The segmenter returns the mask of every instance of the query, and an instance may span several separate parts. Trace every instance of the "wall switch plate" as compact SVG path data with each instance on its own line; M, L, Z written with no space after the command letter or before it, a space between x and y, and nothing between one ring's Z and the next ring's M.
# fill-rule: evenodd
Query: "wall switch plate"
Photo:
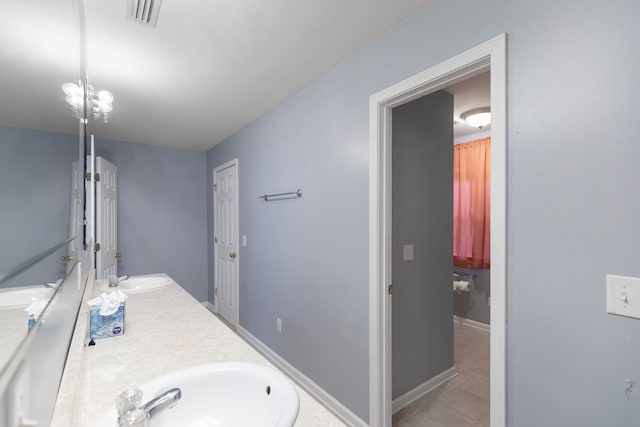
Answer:
M408 245L404 245L403 248L403 261L410 261L414 259L414 247L413 243Z
M276 328L277 326L277 331L280 332L282 331L282 322L281 318L277 318L277 323Z
M246 247L247 243L247 237L246 235L242 235L242 246L245 247Z
M634 318L640 319L640 278L611 275L606 275L607 287L607 313Z

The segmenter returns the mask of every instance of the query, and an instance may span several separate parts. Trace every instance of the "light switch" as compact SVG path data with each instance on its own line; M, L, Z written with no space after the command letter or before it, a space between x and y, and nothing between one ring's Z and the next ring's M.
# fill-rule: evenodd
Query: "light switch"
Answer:
M414 259L414 246L415 245L412 244L408 245L404 245L403 248L403 261L410 261Z
M242 235L242 246L245 247L246 247L247 243L247 237L246 235Z
M606 275L607 285L607 313L640 319L640 278L611 275Z

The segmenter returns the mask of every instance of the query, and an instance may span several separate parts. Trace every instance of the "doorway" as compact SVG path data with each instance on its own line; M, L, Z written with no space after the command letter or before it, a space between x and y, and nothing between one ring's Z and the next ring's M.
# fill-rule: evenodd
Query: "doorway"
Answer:
M238 321L239 254L238 207L238 160L234 159L214 169L213 175L214 252L214 304L215 312L233 327L237 327Z
M116 166L102 157L95 157L93 180L95 192L95 214L92 218L95 218L95 259L96 279L105 279L111 275L118 276L118 263L122 257L118 249L118 171Z
M492 114L491 195L491 282L492 286L491 309L492 328L490 341L491 401L490 417L492 427L503 427L505 423L506 372L505 353L506 331L506 60L506 36L504 34L371 96L370 101L370 426L391 427L392 406L391 349L391 300L392 296L391 269L392 218L391 209L391 141L392 137L391 110L416 99L438 91L450 85L487 71L491 71L491 108Z

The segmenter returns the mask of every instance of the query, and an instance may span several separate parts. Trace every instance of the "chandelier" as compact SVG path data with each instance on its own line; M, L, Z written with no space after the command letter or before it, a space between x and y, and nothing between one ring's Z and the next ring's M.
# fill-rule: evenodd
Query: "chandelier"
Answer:
M86 94L87 106L87 119L92 120L102 119L107 124L113 109L113 94L106 90L96 91L90 83ZM83 109L85 97L84 85L77 85L73 83L66 83L62 85L62 89L65 94L65 99L78 119L84 119Z

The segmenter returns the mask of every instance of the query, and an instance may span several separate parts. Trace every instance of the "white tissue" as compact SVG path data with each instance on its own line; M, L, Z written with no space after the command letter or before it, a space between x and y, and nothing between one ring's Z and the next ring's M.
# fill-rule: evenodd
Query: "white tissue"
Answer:
M454 280L453 283L453 290L459 292L470 292L470 283L469 281L459 280L460 281Z
M48 301L49 300L43 299L37 299L31 304L27 307L26 306L25 310L29 315L34 317L34 319L37 319L46 306Z
M109 294L103 293L98 297L92 299L86 302L91 306L100 305L100 316L108 316L114 314L118 309L121 303L127 299L127 295L117 289Z

